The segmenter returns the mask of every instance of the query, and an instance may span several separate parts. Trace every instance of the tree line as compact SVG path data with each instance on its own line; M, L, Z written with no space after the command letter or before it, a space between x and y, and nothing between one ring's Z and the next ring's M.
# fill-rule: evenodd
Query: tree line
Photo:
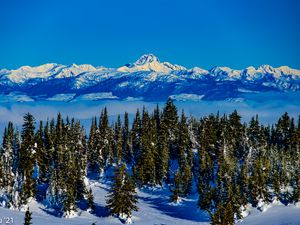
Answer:
M80 121L73 118L64 118L58 113L57 118L36 124L34 117L29 113L24 116L24 122L20 132L10 121L5 129L0 154L0 179L1 201L4 207L17 209L25 206L33 199L40 201L47 200L50 205L64 216L68 216L77 210L79 202L86 202L86 209L91 211L95 209L92 190L88 188L87 179L91 175L102 178L110 167L116 168L110 192L107 197L107 206L111 214L130 219L133 210L138 211L136 189L146 186L166 186L171 190L170 201L176 202L198 191L198 207L208 213L214 225L230 225L242 217L242 211L250 204L255 207L277 200L285 204L300 202L300 116L297 122L285 112L274 125L265 125L259 122L258 116L252 118L248 123L242 122L241 117L236 111L228 115L212 114L201 118L187 117L183 111L179 113L172 100L169 98L162 110L158 106L151 112L145 109L141 111L137 110L132 123L129 122L129 116L126 112L123 118L119 115L115 122L110 122L106 107L102 110L99 118L93 117L88 136Z

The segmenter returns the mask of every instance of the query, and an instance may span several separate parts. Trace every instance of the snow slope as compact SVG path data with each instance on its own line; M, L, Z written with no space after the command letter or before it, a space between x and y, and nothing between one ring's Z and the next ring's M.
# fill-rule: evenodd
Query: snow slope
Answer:
M180 205L173 205L168 202L169 194L168 188L144 188L138 192L139 200L138 206L140 211L133 213L133 224L140 225L210 225L209 219L207 214L197 209L197 194L186 199L183 199ZM90 180L89 185L92 188L95 199L96 209L95 215L79 209L77 217L71 218L64 218L58 217L51 210L46 208L43 204L38 203L35 201L31 202L29 206L31 211L33 212L33 225L63 225L67 224L76 225L90 224L95 223L98 225L122 225L121 221L117 217L108 216L107 211L105 208L105 197L107 194L109 182L105 180L101 182ZM282 206L274 205L265 212L261 212L255 209L251 210L249 216L242 221L236 224L247 225L300 225L300 208L296 208L295 206ZM14 220L14 224L23 224L24 212L14 211L2 208L0 208L0 217L12 217Z
M270 208L265 212L261 212L257 210L252 210L250 215L244 219L244 221L237 224L244 225L299 225L300 223L300 208L298 208L293 205L286 206L282 206L274 205L274 206Z

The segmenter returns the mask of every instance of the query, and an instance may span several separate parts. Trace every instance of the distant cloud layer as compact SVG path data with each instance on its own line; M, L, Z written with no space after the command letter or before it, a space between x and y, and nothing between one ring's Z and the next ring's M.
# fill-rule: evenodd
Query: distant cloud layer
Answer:
M44 121L56 116L59 112L64 116L69 116L82 120L83 125L89 127L91 118L95 116L99 117L101 110L106 106L108 109L111 121L115 121L117 114L123 114L125 111L129 113L131 120L133 117L138 107L141 111L144 105L149 110L153 110L157 103L138 101L127 101L109 100L96 102L91 101L73 102L68 103L64 102L46 102L48 101L38 102L10 103L2 103L0 107L0 135L2 135L3 129L8 121L13 121L15 125L20 126L22 123L24 114L28 112L33 114L37 121L42 120ZM207 115L211 113L215 113L219 111L221 114L225 113L229 114L236 109L241 114L243 120L247 121L257 114L258 114L261 121L265 123L274 123L285 112L287 112L297 120L300 113L300 101L295 96L290 99L286 98L285 100L275 100L268 96L264 95L259 97L264 100L264 102L250 101L245 102L231 101L215 101L211 102L203 101L179 101L175 102L178 107L178 113L184 110L186 115L192 115L198 117ZM159 106L162 108L165 102L158 102Z

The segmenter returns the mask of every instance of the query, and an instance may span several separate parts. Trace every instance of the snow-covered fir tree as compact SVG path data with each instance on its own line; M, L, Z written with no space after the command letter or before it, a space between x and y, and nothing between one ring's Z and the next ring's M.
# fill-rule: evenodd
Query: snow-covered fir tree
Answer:
M133 181L130 176L126 171L126 167L124 163L121 166L116 168L112 186L110 191L107 197L107 203L106 207L110 209L110 214L118 216L121 220L125 220L126 223L130 223L132 214L132 211L137 211L138 209L136 205L137 203L136 188Z

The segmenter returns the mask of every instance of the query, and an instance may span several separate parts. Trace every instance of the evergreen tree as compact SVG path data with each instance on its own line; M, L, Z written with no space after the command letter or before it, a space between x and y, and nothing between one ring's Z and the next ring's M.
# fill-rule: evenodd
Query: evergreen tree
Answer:
M178 146L178 150L177 154L179 159L179 164L182 168L187 162L188 164L187 159L188 154L191 150L190 140L189 137L190 137L187 123L187 119L183 112L182 111L181 119L179 125L179 131Z
M123 155L122 150L123 144L122 131L122 127L120 115L118 115L117 122L115 125L115 129L114 134L115 132L114 143L114 158L116 159L116 163L119 164L121 163Z
M157 133L157 137L155 157L156 178L156 183L162 185L164 180L168 177L167 176L169 168L169 152L167 142L167 135L166 130L159 126L158 129Z
M241 122L241 116L239 115L238 114L236 110L231 114L229 115L229 119L226 127L226 131L225 131L228 136L227 140L228 142L228 147L231 151L230 154L231 156L236 158L237 159L244 159L246 155L244 143L245 142L244 135L244 131L243 126Z
M137 160L140 156L141 149L141 145L142 127L142 123L139 110L137 109L135 117L132 125L131 134L132 142L133 158L134 162L137 162Z
M137 203L137 198L135 188L135 186L129 175L126 171L126 167L124 164L115 169L115 175L113 179L113 183L110 191L107 197L107 202L106 200L107 205L106 207L110 209L110 214L113 215L120 216L118 217L122 218L126 217L131 219L132 211L137 211L138 209L136 205Z
M168 99L163 110L161 125L162 129L164 129L166 133L167 141L169 152L171 159L176 159L178 156L177 152L178 132L178 120L177 109L172 99L168 97Z
M87 194L87 197L88 209L90 209L92 213L94 212L95 208L94 199L92 191L92 189L90 188Z
M13 147L13 160L12 171L15 175L16 174L19 172L20 162L20 156L21 140L20 133L18 128L14 134Z
M188 164L187 163L182 167L180 169L182 176L183 189L182 192L183 192L182 196L186 196L190 194L192 190L192 177L193 179L192 171L192 167Z
M171 189L172 195L170 197L170 201L173 202L178 203L180 201L180 197L182 197L184 193L184 189L182 180L182 176L179 171L177 171L174 177L174 184L172 188Z
M111 165L113 161L113 143L114 141L113 136L113 132L111 128L110 126L109 128L108 113L107 108L105 107L101 114L100 118L99 127L99 133L98 137L97 144L99 147L99 154L100 170L100 174L102 173L105 167Z
M13 160L14 162L13 147L14 133L13 124L9 121L7 128L5 128L3 139L2 153L1 154L0 162L2 162L1 169L0 173L2 173L2 178L1 182L3 187L4 187L4 192L6 199L5 204L6 202L6 207L10 208L14 205L13 200L13 194L14 178L15 174L13 172Z
M24 224L24 225L28 225L32 224L31 219L32 221L32 212L29 211L29 209L28 207L25 213Z
M131 163L133 158L132 145L130 132L129 123L129 119L128 114L129 113L125 112L124 119L124 126L122 130L123 130L122 139L123 139L122 141L123 145L122 148L123 157L124 161L130 164Z
M27 204L27 202L30 198L35 196L36 185L36 181L33 177L34 168L36 164L35 155L36 151L35 138L34 140L35 121L34 117L29 113L24 116L24 120L22 132L21 137L22 137L22 141L20 155L20 174L22 174L22 185L21 198L22 204Z
M139 158L138 158L134 168L134 173L135 177L139 182L139 183L143 185L146 184L154 185L156 180L155 156L156 152L156 147L155 149L156 143L156 135L153 118L152 120L147 112L144 108L143 112L142 125L141 148L141 152Z
M241 195L240 197L241 205L247 205L248 201L249 191L249 186L248 165L247 161L245 161L241 166L241 167L240 171L238 175L237 182L239 185Z
M299 174L295 177L295 181L293 185L292 201L294 203L299 203L300 201L300 178L299 171L297 171L298 173Z
M179 160L179 165L182 176L184 188L183 186L183 195L185 196L189 194L191 190L192 184L192 168L193 162L192 157L193 159L193 154L191 148L191 144L188 126L187 123L187 119L183 112L182 111L181 119L179 125L179 132L178 149L178 153L177 153L179 157L178 162Z
M271 201L270 198L270 194L268 188L268 178L269 166L267 162L262 159L258 159L254 161L253 170L249 180L250 198L250 203L255 207L260 199L267 203Z
M208 212L212 218L214 206L213 202L214 194L214 190L212 186L210 185L212 180L211 173L211 167L212 161L208 153L207 152L203 152L200 157L199 168L198 187L198 191L199 195L198 204L199 208L203 210Z
M99 154L99 152L97 144L97 136L99 135L99 131L97 125L97 119L95 116L92 120L92 122L89 135L88 146L88 155L89 167L92 171L96 171L98 166Z
M267 143L265 135L261 128L258 120L258 116L257 116L254 118L253 116L249 124L249 126L247 132L248 139L249 151L248 158L250 159L254 159L257 157L265 154L266 146L267 148Z
M44 134L44 130L43 123L44 122L40 121L39 128L36 134L35 133L36 152L37 165L39 174L39 181L42 182L46 182L48 174L48 169L49 165L47 152L45 147Z

